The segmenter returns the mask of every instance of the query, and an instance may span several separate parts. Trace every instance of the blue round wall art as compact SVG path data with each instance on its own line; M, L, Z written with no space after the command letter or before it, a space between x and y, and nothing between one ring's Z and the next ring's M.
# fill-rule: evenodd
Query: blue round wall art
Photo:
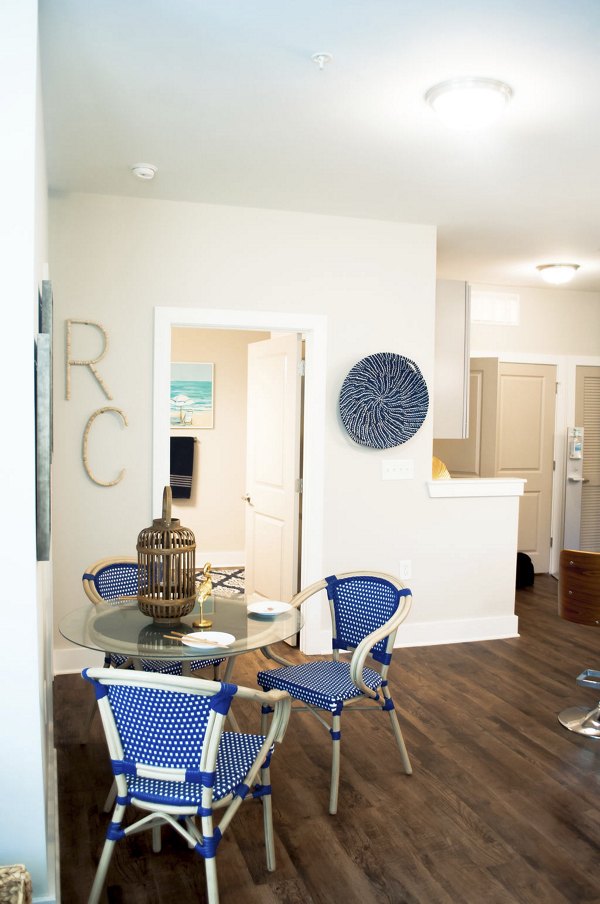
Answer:
M378 449L387 449L404 443L418 431L426 417L429 401L427 386L418 366L410 359L394 353L378 353L363 358L352 367L342 384L339 403L341 419L351 438L359 444Z

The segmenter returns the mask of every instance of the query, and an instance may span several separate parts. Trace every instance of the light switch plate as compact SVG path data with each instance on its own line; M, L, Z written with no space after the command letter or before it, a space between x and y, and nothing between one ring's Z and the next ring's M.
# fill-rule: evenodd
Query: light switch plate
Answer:
M382 480L414 479L414 460L410 459L382 459Z

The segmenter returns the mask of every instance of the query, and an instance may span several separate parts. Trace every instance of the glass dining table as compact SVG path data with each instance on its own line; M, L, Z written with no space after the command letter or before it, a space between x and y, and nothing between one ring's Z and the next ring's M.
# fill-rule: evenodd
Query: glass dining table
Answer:
M214 594L204 601L202 616L212 624L203 630L193 625L200 620L200 610L197 604L192 612L176 621L158 623L140 611L135 600L109 602L81 607L65 615L59 622L59 631L63 637L73 643L91 650L121 654L134 660L147 659L180 660L184 663L203 658L228 659L224 680L228 680L236 657L243 653L268 647L283 640L290 640L301 630L303 620L301 612L294 607L285 608L285 604L269 605L269 601L249 604L243 594L229 596ZM209 637L215 632L229 635L224 646L201 643L196 647L170 637L174 632L185 635L192 632Z

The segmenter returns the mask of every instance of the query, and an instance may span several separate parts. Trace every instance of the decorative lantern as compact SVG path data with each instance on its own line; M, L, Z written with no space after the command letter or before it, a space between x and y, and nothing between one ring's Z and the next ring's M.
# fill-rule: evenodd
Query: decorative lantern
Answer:
M196 546L194 533L189 529L181 526L179 519L171 518L172 498L171 486L165 486L163 494L163 505L162 518L153 520L152 526L141 531L137 540L138 563L138 607L143 614L153 617L155 622L166 623L177 621L183 616L191 612L195 603L195 552Z

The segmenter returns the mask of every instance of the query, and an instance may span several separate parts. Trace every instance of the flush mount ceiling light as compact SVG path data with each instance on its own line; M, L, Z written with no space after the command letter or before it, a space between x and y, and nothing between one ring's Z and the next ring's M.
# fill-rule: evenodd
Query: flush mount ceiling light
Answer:
M134 176L144 181L148 181L153 179L157 171L157 167L155 165L146 163L139 163L131 166L131 170Z
M573 278L580 265L572 263L559 263L555 264L550 264L538 265L536 268L545 282L555 285L565 284Z
M425 93L425 100L439 116L445 124L457 129L472 130L486 126L499 117L512 96L512 89L505 83L495 79L479 77L462 77L448 80L434 86Z

